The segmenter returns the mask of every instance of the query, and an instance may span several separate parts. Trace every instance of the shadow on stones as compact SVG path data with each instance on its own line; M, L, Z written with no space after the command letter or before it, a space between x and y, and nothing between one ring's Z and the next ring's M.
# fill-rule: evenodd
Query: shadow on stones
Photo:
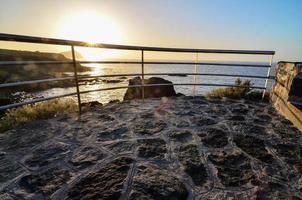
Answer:
M177 200L183 200L187 199L188 195L188 191L187 191L185 186L172 172L158 167L154 165L139 165L137 175L133 179L133 188L130 195L130 200L141 199L156 200L160 199Z
M164 140L157 138L155 139L142 139L138 140L138 156L144 158L162 159L165 157L165 153L167 153L167 150L166 143Z
M254 179L255 181L255 176L251 168L249 159L242 154L234 154L228 155L224 153L221 153L221 154L209 156L210 161L214 164L218 171L218 176L222 184L227 187L239 187L243 186L248 183L253 183Z
M268 164L272 164L274 161L274 159L272 155L268 153L268 152L265 147L264 141L255 137L246 135L237 135L234 137L234 141L238 147L251 156L263 162Z
M184 171L191 177L195 185L200 186L202 186L206 181L208 176L205 168L202 162L196 145L192 144L188 144L188 145L180 147L178 155L179 160L183 166L184 167Z
M81 180L71 187L65 199L74 200L81 200L100 199L107 200L118 199L121 195L123 185L127 176L128 171L130 168L130 164L134 161L130 158L126 157L122 157L114 160L102 168L94 172L89 173L89 174L81 179Z
M205 146L209 147L218 148L222 148L228 144L228 137L227 132L223 131L222 129L214 128L210 128L206 129L197 135L202 138L201 139L201 140Z

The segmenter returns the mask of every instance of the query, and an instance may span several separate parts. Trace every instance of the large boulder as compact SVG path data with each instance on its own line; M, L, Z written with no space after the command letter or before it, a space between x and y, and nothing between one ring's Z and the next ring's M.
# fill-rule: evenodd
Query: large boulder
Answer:
M166 80L162 78L154 77L152 77L148 79L144 79L144 83L145 85L150 84L170 84L172 85L156 86L149 86L144 88L144 97L147 98L154 98L163 97L176 96L176 93L173 86L171 81ZM142 88L140 87L131 87L133 88L128 88L124 96L124 100L141 99L142 97ZM142 84L142 80L139 76L129 80L129 86L137 85L141 85Z

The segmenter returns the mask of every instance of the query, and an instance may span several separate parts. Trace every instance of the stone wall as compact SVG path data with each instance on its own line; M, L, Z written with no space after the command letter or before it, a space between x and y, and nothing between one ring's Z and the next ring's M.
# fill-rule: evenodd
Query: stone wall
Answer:
M276 69L276 76L271 93L271 100L275 108L283 115L289 120L302 132L302 63L284 62L279 62Z

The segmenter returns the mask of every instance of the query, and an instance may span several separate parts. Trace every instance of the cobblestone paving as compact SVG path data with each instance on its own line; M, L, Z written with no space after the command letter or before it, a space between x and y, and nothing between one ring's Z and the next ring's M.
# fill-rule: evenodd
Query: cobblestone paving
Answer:
M167 99L150 99L143 102L137 101L109 104L101 108L92 108L79 118L76 114L62 116L47 120L41 120L7 132L0 135L0 199L229 199L302 199L302 134L282 117L268 104L243 100L218 99L205 99L201 97L178 97Z

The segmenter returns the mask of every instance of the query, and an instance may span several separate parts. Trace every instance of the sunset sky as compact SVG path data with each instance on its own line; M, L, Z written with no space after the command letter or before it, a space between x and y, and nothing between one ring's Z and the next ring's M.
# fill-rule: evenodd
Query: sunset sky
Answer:
M302 61L302 0L296 0L176 0L68 0L0 0L0 32L5 33L68 39L92 42L114 43L132 45L199 48L240 49L275 50L277 54L274 60ZM42 50L48 50L38 45L24 45L0 42L0 48L6 48ZM107 52L108 56L113 53Z

